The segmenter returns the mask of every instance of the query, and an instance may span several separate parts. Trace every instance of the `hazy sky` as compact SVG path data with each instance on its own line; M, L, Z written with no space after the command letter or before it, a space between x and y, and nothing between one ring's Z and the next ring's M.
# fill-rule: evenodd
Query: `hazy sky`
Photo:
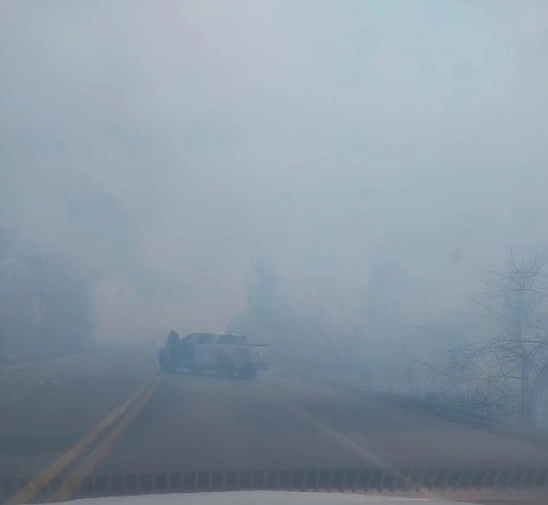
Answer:
M481 271L498 263L507 244L547 245L548 201L548 4L543 1L342 0L338 1L185 0L0 0L0 222L20 226L25 235L67 251L90 265L109 266L110 279L102 288L97 309L108 331L143 333L170 328L222 327L241 304L252 255L262 256L277 265L290 295L307 307L326 305L350 315L372 266L390 262L431 284L431 304L446 308L460 299ZM77 218L73 202L83 202Z

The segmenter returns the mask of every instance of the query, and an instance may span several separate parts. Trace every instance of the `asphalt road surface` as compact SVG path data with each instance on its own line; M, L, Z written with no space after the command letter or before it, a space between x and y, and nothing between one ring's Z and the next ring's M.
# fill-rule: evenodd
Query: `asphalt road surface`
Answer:
M56 475L121 474L172 471L330 467L350 468L371 465L417 466L548 465L548 448L540 444L494 434L472 426L442 419L371 395L280 376L273 372L265 373L255 382L185 374L157 375L155 350L108 348L57 360L0 368L0 478L50 478ZM19 502L32 501L32 492L18 498ZM69 492L56 498L70 498Z

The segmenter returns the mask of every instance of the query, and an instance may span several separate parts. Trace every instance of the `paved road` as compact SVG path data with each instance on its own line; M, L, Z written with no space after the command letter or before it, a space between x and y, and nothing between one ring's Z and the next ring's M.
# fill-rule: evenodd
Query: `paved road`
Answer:
M0 476L30 477L52 462L84 436L103 418L130 395L151 374L155 372L155 365L142 350L113 347L108 347L65 358L4 367L0 367Z
M414 465L484 465L496 463L517 464L548 464L548 451L525 442L509 439L418 413L392 403L334 388L265 375L256 383L221 380L213 377L163 376L155 394L100 466L100 472L175 469L194 470L237 468L272 468L351 467L369 464Z
M493 465L548 465L548 449L527 442L511 439L427 415L369 395L283 377L270 372L254 382L181 374L159 376L148 390L139 397L137 408L112 434L98 436L86 450L99 446L92 458L79 451L70 463L79 468L79 473L120 474L171 471L263 468L361 467L367 464L404 466ZM32 477L56 461L111 413L155 374L155 356L138 350L113 349L96 351L67 359L1 370L0 405L0 477ZM70 464L63 472L71 472Z

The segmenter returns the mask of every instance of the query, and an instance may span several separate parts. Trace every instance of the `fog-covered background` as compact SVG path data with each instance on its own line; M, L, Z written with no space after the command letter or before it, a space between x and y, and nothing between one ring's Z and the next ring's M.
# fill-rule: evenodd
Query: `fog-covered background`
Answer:
M92 292L94 333L102 338L137 341L161 340L171 327L181 332L250 325L246 312L257 274L275 277L277 303L307 327L304 333L364 342L377 353L411 339L428 351L441 332L423 329L445 327L445 334L472 331L474 312L468 293L476 292L482 271L503 267L508 245L542 248L547 244L548 8L544 1L479 0L472 2L442 2L435 0L272 1L154 0L3 0L0 4L0 226L17 232L20 249L47 251L97 280Z

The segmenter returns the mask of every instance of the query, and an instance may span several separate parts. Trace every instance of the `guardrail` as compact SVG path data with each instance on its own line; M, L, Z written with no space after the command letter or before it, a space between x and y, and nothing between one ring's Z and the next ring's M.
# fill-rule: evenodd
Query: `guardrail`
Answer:
M85 478L72 498L188 492L248 490L275 490L361 493L367 492L434 491L474 489L480 490L543 489L548 493L548 467L499 467L481 468L465 467L411 468L390 469L375 467L344 469L313 468L309 469L231 470L183 472L179 471L153 473L96 475ZM0 479L0 499L5 499L27 484L27 479ZM46 500L48 495L60 487L71 484L70 479L56 478L48 485L39 501Z

